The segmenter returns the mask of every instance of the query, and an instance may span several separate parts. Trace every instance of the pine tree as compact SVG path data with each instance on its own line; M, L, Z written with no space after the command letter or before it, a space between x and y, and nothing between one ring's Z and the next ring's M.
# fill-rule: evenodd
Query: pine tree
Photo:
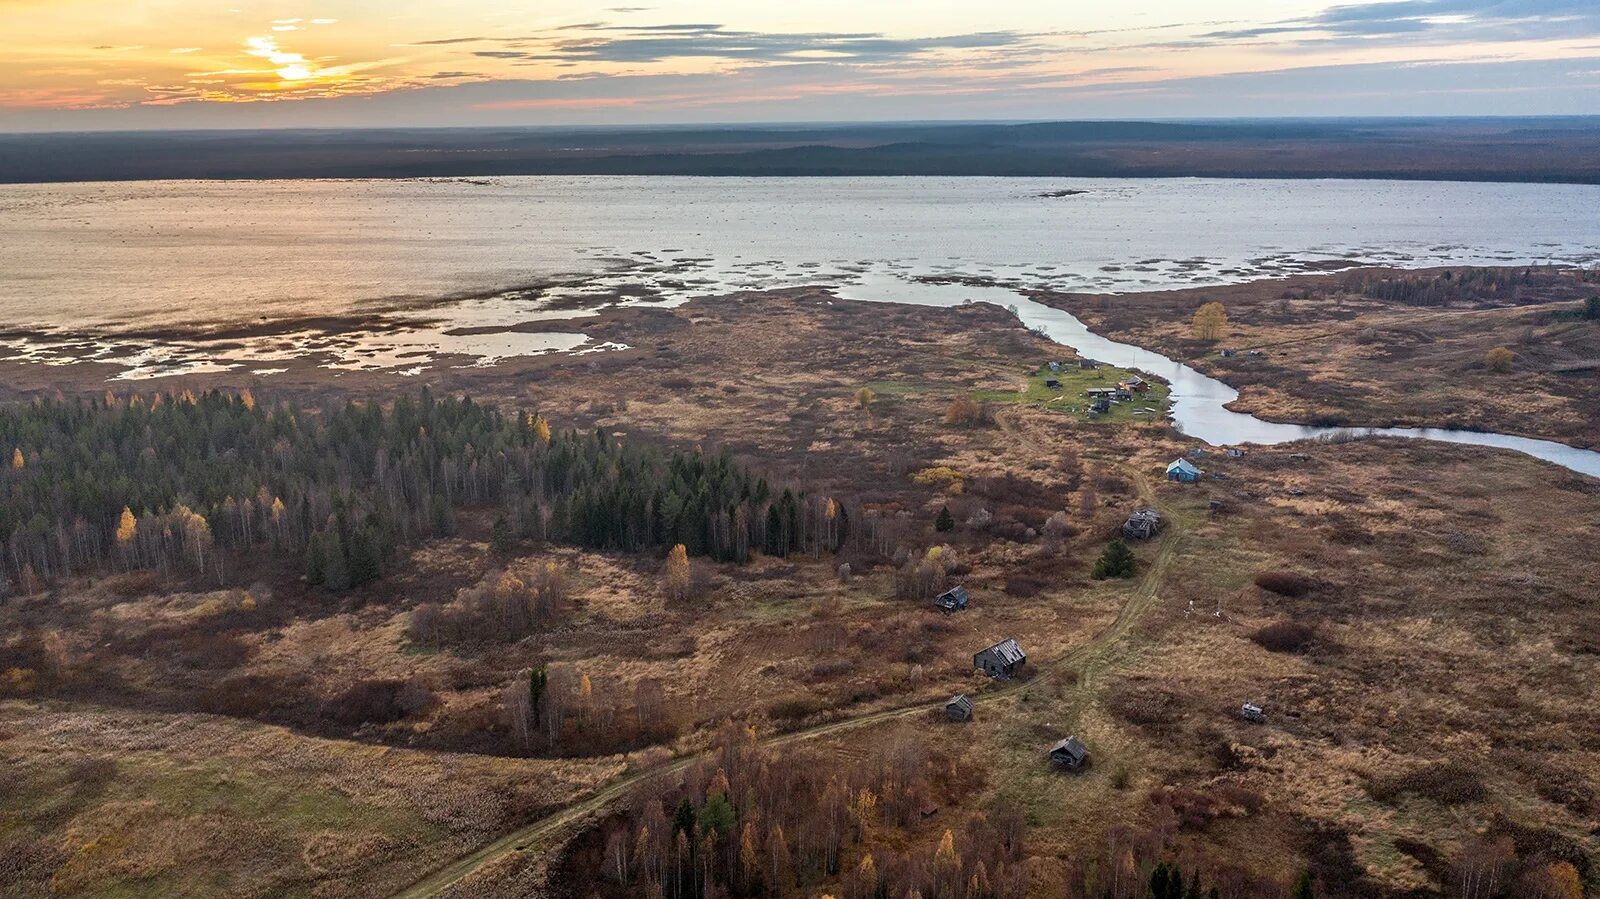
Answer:
M935 525L936 531L941 532L948 532L954 529L955 523L953 518L947 506L942 506L936 518Z
M1315 894L1312 876L1309 870L1303 870L1290 895L1290 899L1315 899Z

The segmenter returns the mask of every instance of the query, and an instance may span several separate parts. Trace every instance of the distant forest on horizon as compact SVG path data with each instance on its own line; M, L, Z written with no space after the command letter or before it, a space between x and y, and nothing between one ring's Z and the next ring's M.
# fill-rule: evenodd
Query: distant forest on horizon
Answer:
M616 128L482 128L35 133L0 134L0 183L209 179L478 177L512 175L1203 177L1345 178L1600 184L1600 117L1539 117L1535 118L1321 119L995 123L914 123Z

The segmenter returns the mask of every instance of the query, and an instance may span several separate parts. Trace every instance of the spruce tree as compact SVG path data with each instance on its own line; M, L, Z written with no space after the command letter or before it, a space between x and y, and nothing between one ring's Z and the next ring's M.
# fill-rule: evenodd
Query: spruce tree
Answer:
M1113 540L1105 549L1097 560L1090 576L1097 580L1112 578L1130 578L1135 572L1135 557L1126 544L1119 540Z
M493 552L500 554L507 554L513 549L513 535L511 525L503 513L494 522L491 531L490 547Z
M942 506L936 518L935 525L936 531L941 532L948 532L954 529L955 523L953 518L947 506Z
M1309 870L1303 870L1293 890L1290 895L1290 899L1315 899L1315 894L1312 876Z
M353 584L349 563L343 544L336 530L327 533L323 541L325 556L322 584L329 590L338 591L349 589Z
M313 533L308 541L305 552L305 581L312 586L323 584L325 578L326 559L322 536L320 533Z

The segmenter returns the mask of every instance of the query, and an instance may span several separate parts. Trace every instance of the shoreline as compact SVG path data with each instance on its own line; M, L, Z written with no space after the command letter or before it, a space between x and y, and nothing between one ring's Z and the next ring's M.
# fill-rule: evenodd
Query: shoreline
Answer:
M949 300L901 296L913 290L955 291L961 302L982 301L1016 311L1004 296L973 298L968 291L997 291L1080 317L1085 335L1099 340L1131 339L1133 346L1169 354L1161 363L1182 365L1229 388L1236 395L1217 404L1221 410L1270 425L1336 432L1444 430L1468 436L1517 438L1589 451L1581 432L1531 431L1516 417L1490 421L1442 417L1422 411L1387 415L1319 399L1298 414L1264 401L1250 383L1215 365L1209 354L1173 354L1168 333L1128 334L1126 324L1106 329L1105 305L1139 304L1165 314L1164 319L1183 318L1189 303L1182 298L1227 292L1264 296L1371 272L1402 272L1417 278L1448 269L1350 268L1330 261L1313 271L1204 288L1102 295L1019 288L993 279L962 275L917 276L876 285L884 297L851 296L874 283L870 277L860 283L783 287L644 302L626 300L627 291L614 290L584 298L570 297L530 310L531 320L473 324L442 314L397 319L389 310L354 316L312 316L191 328L150 328L98 337L80 334L61 340L72 351L106 353L108 347L145 340L193 351L199 358L118 371L127 362L80 356L74 360L8 360L0 364L13 370L47 366L51 390L60 390L63 372L82 370L76 390L98 390L120 381L154 381L265 387L293 372L292 385L414 381L439 376L444 368L470 381L475 374L494 379L509 373L583 364L581 358L633 350L631 332L649 332L638 312L659 311L692 321L697 305L731 297L767 298L768 302L803 300L820 293L844 304L894 302L913 306L946 305ZM274 360L229 361L227 353L249 349L252 341L277 340L314 334L303 346ZM498 355L473 353L471 341L498 339L503 346L524 338L548 344L525 352L514 347ZM534 285L472 294L472 300L512 297L571 279L546 279ZM360 362L357 355L384 338L394 338L383 360ZM13 396L38 394L37 378L22 376L11 379ZM0 330L0 338L25 340L36 334L57 337L34 329ZM438 313L469 300L441 298L427 307ZM1541 310L1549 303L1526 303L1509 310ZM452 348L445 338L459 338L467 343ZM1146 374L1171 382L1160 370ZM188 369L162 372L162 364ZM1494 313L1506 310L1490 308L1470 311Z

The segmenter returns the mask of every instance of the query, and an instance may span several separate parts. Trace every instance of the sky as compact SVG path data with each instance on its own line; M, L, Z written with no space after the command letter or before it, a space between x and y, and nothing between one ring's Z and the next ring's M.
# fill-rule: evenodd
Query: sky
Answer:
M0 131L197 128L382 127L1298 116L1600 114L1600 0L1390 0L1333 4L1316 0L806 0L622 0L638 7L560 0L533 3L319 0L0 0Z

